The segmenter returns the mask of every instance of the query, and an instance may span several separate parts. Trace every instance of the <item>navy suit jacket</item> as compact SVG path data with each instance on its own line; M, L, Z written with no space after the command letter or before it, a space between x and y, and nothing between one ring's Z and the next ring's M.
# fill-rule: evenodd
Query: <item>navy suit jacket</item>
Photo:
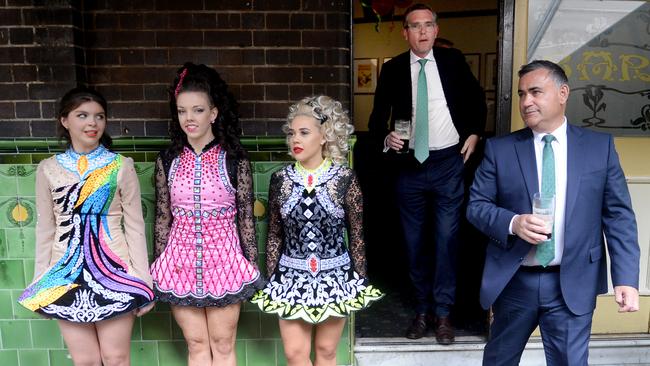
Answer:
M441 81L442 87L452 120L460 137L460 143L463 144L466 138L472 134L482 135L484 131L487 110L484 93L478 82L472 73L461 52L457 49L433 47L433 54ZM383 64L375 93L373 108L368 125L371 136L378 145L378 149L383 149L383 141L387 134L394 129L394 120L399 119L411 119L413 114L411 73L410 62L410 50L395 57Z
M567 128L567 187L565 207L564 251L560 268L560 278L562 295L570 311L576 315L583 315L595 309L596 295L607 292L607 262L605 252L605 236L611 261L611 273L613 286L626 285L638 288L640 254L636 223L626 182L611 135L580 128L569 124ZM477 171L470 193L467 215L468 220L489 237L480 296L481 305L486 309L491 306L518 269L532 245L519 238L508 233L510 222L514 215L532 213L532 196L539 191L532 130L526 128L505 136L489 139L486 144L484 159Z

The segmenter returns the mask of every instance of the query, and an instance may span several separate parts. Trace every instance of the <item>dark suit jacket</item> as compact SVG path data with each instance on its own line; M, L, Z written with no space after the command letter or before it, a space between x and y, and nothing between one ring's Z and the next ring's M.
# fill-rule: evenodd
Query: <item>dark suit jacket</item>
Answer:
M469 135L474 134L481 136L484 130L487 110L484 93L478 82L473 75L461 52L457 49L433 47L433 53L452 120L460 136L461 145ZM412 90L410 60L410 50L395 57L383 64L375 93L373 109L369 121L369 131L375 142L383 147L383 141L387 134L394 129L394 120L399 119L412 119Z
M562 294L570 311L577 315L585 314L595 309L596 295L607 292L607 272L604 235L607 239L607 247L611 260L611 271L613 286L626 285L638 288L640 253L635 219L626 182L614 145L613 138L609 135L577 127L569 124L567 128L567 182L564 236L564 251L560 269L560 278ZM491 306L515 273L532 245L517 237L508 234L509 224L514 215L532 213L532 196L539 190L532 130L526 128L505 136L489 139L486 144L484 159L476 172L475 181L471 188L467 214L469 221L490 238L487 250L480 297L483 308Z

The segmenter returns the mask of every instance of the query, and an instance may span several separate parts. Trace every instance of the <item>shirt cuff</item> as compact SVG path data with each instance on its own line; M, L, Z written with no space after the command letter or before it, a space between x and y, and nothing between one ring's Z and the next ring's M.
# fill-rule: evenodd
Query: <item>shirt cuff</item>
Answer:
M386 135L386 137L384 139L384 144L383 153L384 153L388 152L390 148L389 148L387 144L387 140L389 136L390 135Z
M520 216L518 215L514 215L511 220L509 225L508 232L509 230L509 235L514 235L512 228L514 220L517 216Z

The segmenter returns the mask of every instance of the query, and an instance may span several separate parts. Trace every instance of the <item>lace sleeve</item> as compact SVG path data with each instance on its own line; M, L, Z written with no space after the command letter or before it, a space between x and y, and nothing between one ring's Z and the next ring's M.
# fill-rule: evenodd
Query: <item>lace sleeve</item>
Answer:
M162 253L166 246L172 222L170 195L169 189L167 183L167 179L165 174L161 157L160 156L156 159L155 168L155 182L156 204L156 214L154 230L154 260Z
M279 260L281 246L283 239L283 229L280 210L281 204L281 193L282 179L279 172L277 172L272 175L269 188L268 219L268 227L266 245L266 258L267 276L270 277L274 271Z
M240 240L240 244L244 255L252 264L257 265L258 251L255 235L255 226L253 214L253 180L250 163L247 159L240 159L237 165L237 217Z
M362 194L358 180L354 172L351 172L350 182L348 188L345 193L344 203L344 207L348 225L349 249L355 271L361 276L366 277L366 267L365 244L363 236L363 199Z

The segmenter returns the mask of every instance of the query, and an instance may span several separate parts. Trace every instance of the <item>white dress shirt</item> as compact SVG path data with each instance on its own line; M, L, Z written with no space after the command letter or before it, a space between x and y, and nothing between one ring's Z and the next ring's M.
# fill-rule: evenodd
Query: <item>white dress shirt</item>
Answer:
M425 65L425 72L427 80L428 98L429 146L429 150L440 150L455 145L459 143L460 137L453 123L449 110L442 86L436 62L433 56L433 52L431 49L425 57L428 61ZM410 58L412 93L412 128L411 141L415 141L417 100L417 94L418 78L421 66L417 60L421 59L410 50ZM415 145L412 143L409 148L413 149Z

